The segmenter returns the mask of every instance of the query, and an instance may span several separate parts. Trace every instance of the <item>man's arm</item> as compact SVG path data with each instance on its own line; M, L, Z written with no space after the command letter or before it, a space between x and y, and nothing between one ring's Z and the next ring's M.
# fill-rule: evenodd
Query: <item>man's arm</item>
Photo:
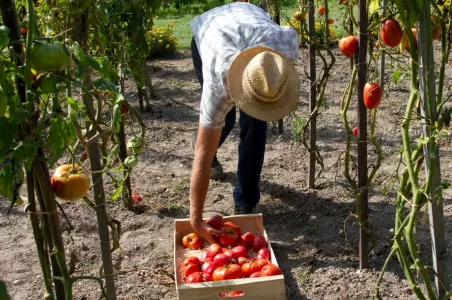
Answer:
M198 131L191 177L190 190L190 222L194 230L203 238L212 243L216 242L211 235L214 234L219 234L222 232L212 228L202 220L202 215L210 179L211 165L219 143L222 128L214 129L209 129L199 125Z

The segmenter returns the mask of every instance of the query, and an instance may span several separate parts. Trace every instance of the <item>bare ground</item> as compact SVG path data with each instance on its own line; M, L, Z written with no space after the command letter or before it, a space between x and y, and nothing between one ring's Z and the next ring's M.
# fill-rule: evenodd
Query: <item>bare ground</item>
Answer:
M359 234L357 222L351 215L354 200L342 175L342 165L337 163L339 155L345 150L344 138L345 134L339 114L340 100L350 77L349 62L335 50L337 57L326 92L326 106L322 108L318 123L318 144L324 159L325 169L316 182L316 189L306 188L308 160L307 151L292 139L294 117L285 118L285 132L280 136L274 126L268 131L268 143L261 183L262 195L260 210L277 259L284 272L288 299L369 299L382 266L390 250L395 210L395 196L391 176L395 168L401 143L400 121L403 115L409 91L407 78L399 85L390 84L378 112L377 134L383 150L383 164L376 177L370 193L370 216L378 242L370 257L370 269L359 272L358 245ZM116 283L118 299L176 299L176 289L173 277L173 250L174 218L187 218L189 209L189 177L193 155L190 146L192 135L197 126L200 89L194 73L189 51L182 51L174 57L151 62L156 71L152 76L159 99L152 102L154 113L144 113L143 118L147 128L147 147L140 156L140 162L131 175L133 190L144 198L136 212L130 212L123 208L120 201L108 201L108 212L122 223L121 248L113 253L115 270L134 270L118 276ZM32 233L22 206L17 206L7 215L8 202L0 200L0 279L5 280L13 300L38 299L43 297L42 280ZM62 205L75 229L71 234L64 234L67 257L76 257L75 274L96 275L101 262L100 249L95 212L83 202L69 203L63 201ZM237 160L238 130L236 127L218 154L228 177L222 181L212 181L206 202L205 217L217 213L228 215L232 213L232 196ZM411 292L396 260L392 260L382 283L382 296L386 299L415 299ZM300 50L299 70L301 75L302 93L296 115L306 117L308 104L308 82L301 68L307 60L307 51ZM93 282L81 281L75 284L74 299L98 299L100 290ZM450 189L445 191L445 220L447 244L451 246L452 212ZM430 247L428 226L417 224L416 236L424 255L429 256ZM444 181L451 182L451 153L443 148L442 154L442 176ZM128 98L134 106L139 107L132 83L128 82ZM351 123L356 122L356 100L353 100L349 115ZM448 64L446 86L451 84L451 68ZM392 71L387 72L387 84L391 81ZM419 130L414 128L413 135L418 136ZM107 189L111 194L113 187L107 184ZM67 227L66 221L62 220L63 227ZM370 148L369 155L375 156Z

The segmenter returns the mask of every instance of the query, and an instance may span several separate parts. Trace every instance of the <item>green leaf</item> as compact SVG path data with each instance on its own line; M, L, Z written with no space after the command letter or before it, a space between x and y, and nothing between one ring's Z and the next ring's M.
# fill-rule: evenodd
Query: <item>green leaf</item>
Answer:
M43 80L39 87L39 91L43 94L47 94L56 93L58 92L57 84L64 82L64 79L60 76L53 75L49 75L42 79ZM62 89L66 89L65 85L64 87L59 88Z
M4 26L0 26L0 48L2 48L8 45L9 41L9 33L10 31L8 27Z
M14 178L12 170L12 166L10 163L6 165L2 165L0 171L0 194L1 194L7 198L12 200L13 190L13 178Z
M392 77L393 82L396 84L399 82L400 74L400 70L396 69L393 74Z
M427 137L422 137L424 138L420 138L417 140L418 144L419 145L423 144L427 144L429 142L429 138Z
M24 161L25 169L30 170L33 159L37 149L38 149L39 145L37 141L31 136L30 136L20 142L18 146L13 150L13 157L19 160L20 160Z
M120 184L119 186L112 195L111 198L111 200L117 200L120 195L121 195L123 188L123 184Z
M111 91L115 93L119 93L119 89L117 85L114 84L108 80L103 78L99 78L93 82L93 86L97 89L100 90L107 90Z
M60 117L51 120L51 124L49 130L48 136L46 140L51 154L49 158L49 164L51 165L55 162L61 157L65 150L68 144L75 139L75 134L72 125L68 122Z
M441 182L440 187L443 189L447 189L451 187L449 186L451 186L449 182L445 181Z
M0 299L5 300L9 300L11 299L7 292L7 288L5 283L4 282L0 280Z
M117 104L116 104L113 109L113 120L112 118L113 125L112 123L114 130L115 128L115 132L118 133L120 129L120 123L122 119L122 115L121 113L120 106Z
M86 61L87 65L94 69L97 72L104 78L112 79L115 79L111 76L115 74L112 72L112 68L110 63L108 60L100 58L96 58L96 59L89 56L86 56Z
M0 117L0 126L2 133L1 135L0 133L0 163L4 160L6 155L13 145L17 129L17 125L5 116L1 116L3 117Z

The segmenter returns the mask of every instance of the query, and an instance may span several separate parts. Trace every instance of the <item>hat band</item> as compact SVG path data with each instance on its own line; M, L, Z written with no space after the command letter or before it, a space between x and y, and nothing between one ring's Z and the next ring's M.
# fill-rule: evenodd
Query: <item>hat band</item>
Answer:
M248 87L250 88L253 95L254 96L260 100L264 102L275 102L280 99L286 87L288 80L288 74L286 74L284 79L280 86L275 94L271 96L263 93L260 90L253 86L249 72L249 68L246 68L245 73L246 81L247 79Z

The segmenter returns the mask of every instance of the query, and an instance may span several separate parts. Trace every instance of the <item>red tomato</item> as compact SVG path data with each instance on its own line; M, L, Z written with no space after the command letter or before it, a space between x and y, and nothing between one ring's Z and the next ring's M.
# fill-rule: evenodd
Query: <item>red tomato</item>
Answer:
M382 92L380 87L378 83L371 82L367 82L364 87L363 92L364 102L365 106L369 109L373 109L379 106L381 99Z
M224 280L235 279L241 278L243 276L242 271L240 266L236 264L230 264L216 269L213 274L212 277L214 281Z
M247 277L256 272L257 272L261 271L264 266L268 264L268 261L264 259L258 259L256 260L252 260L242 265L242 272L245 277Z
M207 220L206 223L216 230L220 230L223 225L223 217L220 215L215 215Z
M263 248L261 248L258 252L257 258L260 259L265 259L270 260L271 258L271 253L269 249L265 247Z
M243 257L247 256L248 252L248 249L242 246L236 246L231 250L232 254L232 258L237 259L237 258L242 256Z
M324 15L325 13L325 7L322 5L321 4L318 8L318 11L320 15Z
M196 249L200 249L202 246L202 241L198 236L196 233L191 233L186 235L185 235L182 240L182 243L185 248Z
M245 257L239 257L237 260L237 264L241 266L246 263L250 261Z
M339 44L339 48L342 53L348 57L350 57L354 55L354 54L357 50L359 45L358 41L355 36L349 35L351 36L344 37L340 39Z
M224 225L226 225L234 229L234 230L237 234L238 237L240 237L242 233L241 234L241 230L240 227L229 221L227 222L225 222Z
M260 249L268 246L266 239L262 236L259 236L255 238L252 244L252 249L256 250L254 251L259 251Z
M193 256L189 256L191 257L187 257L182 263L182 266L185 266L189 264L199 264L200 262L198 258Z
M244 233L241 237L241 239L245 241L247 243L249 247L251 247L253 242L255 238L255 235L254 234L250 232L248 232Z
M201 272L197 272L191 274L187 277L185 282L188 284L192 283L205 282L212 281L212 276L206 273Z
M88 192L90 185L90 180L88 175L79 165L75 165L69 164L65 164L58 167L53 174L51 180L51 185L54 192L57 197L64 200L77 200L83 198Z
M22 35L26 35L28 32L28 28L26 27L22 27L20 28L20 32Z
M356 125L352 130L353 135L356 136L358 135L358 128Z
M250 278L263 277L265 276L260 272L256 272L252 274L248 277Z
M212 275L216 268L217 268L217 264L216 266L215 262L206 262L202 265L201 270L201 271L210 275Z
M142 197L137 194L132 194L132 199L133 205L137 205L140 202L142 202Z
M277 266L271 263L269 263L262 268L261 273L264 275L262 276L267 276L282 275L282 273L281 269Z
M334 19L329 19L328 22L328 24L334 24L335 20L334 22Z
M182 274L185 278L186 277L193 273L201 271L199 266L200 265L191 263L187 265L182 268Z
M211 244L206 251L207 253L208 251L207 257L214 257L218 254L223 252L222 248L220 244Z
M241 246L247 249L248 250L250 249L250 245L248 245L248 243L241 238L239 238L239 240L237 244L237 246Z
M238 236L235 230L231 227L227 225L224 225L221 229L223 232L223 234L218 236L218 238L221 244L225 246L230 246L235 245L238 239Z
M214 261L215 264L220 267L226 265L227 265L231 263L231 257L227 256L226 254L220 253L215 256L213 261Z
M294 13L294 17L297 21L301 21L301 15L299 11L297 11Z
M382 22L380 30L380 37L383 43L388 46L391 47L395 47L399 45L402 39L403 32L398 22L399 21L397 21L393 19L389 18Z

